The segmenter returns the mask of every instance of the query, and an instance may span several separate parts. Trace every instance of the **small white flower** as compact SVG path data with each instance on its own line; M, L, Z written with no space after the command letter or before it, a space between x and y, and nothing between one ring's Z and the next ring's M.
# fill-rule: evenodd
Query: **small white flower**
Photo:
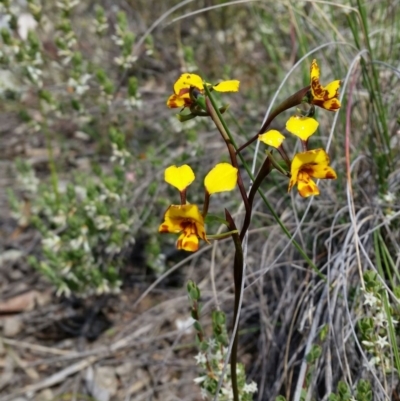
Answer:
M375 307L377 304L378 300L374 293L366 292L364 294L364 300L363 304L366 305L370 305L371 307Z
M143 104L141 98L140 100L139 96L135 96L137 97L129 97L123 101L123 104L127 110L137 109L141 109Z
M209 348L212 350L217 346L217 342L216 342L215 338L210 338L208 341Z
M129 232L129 230L130 230L128 225L121 223L122 224L118 224L116 228L117 228L118 231L125 233Z
M374 357L372 357L370 361L369 360L368 365L374 367L372 366L379 365L381 361L381 358L376 356Z
M102 282L96 290L96 294L99 295L106 293L110 293L111 290L109 284L108 280L104 279L103 278Z
M199 377L198 377L192 380L197 384L199 384L205 381L206 380L206 376L201 376Z
M56 295L57 296L66 295L64 296L69 297L71 295L71 291L67 285L64 282L60 284L57 290Z
M394 193L388 191L387 193L383 195L383 200L387 202L388 203L393 203L396 199L396 197Z
M26 40L27 39L29 30L33 30L37 27L37 22L30 13L22 13L18 18L18 33L22 40Z
M63 0L65 1L56 2L56 6L61 9L65 11L69 11L74 7L79 4L79 0L72 0L74 1L67 0Z
M183 331L186 334L191 334L193 330L193 325L195 321L192 317L188 317L187 319L182 319L178 318L175 320L175 324L177 328L179 331Z
M376 345L380 348L382 349L389 345L389 343L387 341L387 336L384 337L378 336L378 340L376 341Z
M67 217L65 213L61 212L60 212L56 215L51 217L51 221L57 226L63 226L67 221Z
M97 209L94 203L89 203L91 204L87 204L84 208L88 216L92 218L96 215Z
M46 238L42 239L42 245L43 247L48 249L49 250L56 252L60 249L61 245L62 244L61 239L58 235L52 234L50 234L50 236Z
M387 320L385 314L380 311L373 316L373 320L376 326L381 327L385 326L387 324Z
M243 391L246 393L252 393L250 394L257 392L257 385L253 380L252 382L248 384L246 383L243 387Z
M80 248L83 243L83 238L82 236L78 236L80 237L70 240L70 246L72 250L76 250Z
M121 247L114 243L111 243L106 247L105 252L108 254L115 254L120 252L121 251Z
M202 399L208 399L209 397L209 395L206 389L202 388L201 389L201 395Z
M201 352L200 352L194 357L196 361L196 364L205 364L207 360L205 354Z
M94 221L95 225L98 230L105 230L109 229L112 225L113 223L111 218L110 217L110 216L105 215L95 216Z
M124 42L123 43L123 39L119 36L115 35L113 35L112 34L111 39L117 46L122 46Z
M385 221L388 223L390 223L392 219L393 219L396 214L397 213L393 210L390 210L385 213Z

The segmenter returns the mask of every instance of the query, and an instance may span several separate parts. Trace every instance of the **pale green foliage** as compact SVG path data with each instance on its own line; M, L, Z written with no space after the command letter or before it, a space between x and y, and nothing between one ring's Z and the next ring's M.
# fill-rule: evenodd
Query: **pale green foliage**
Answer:
M230 365L224 366L227 354L229 341L226 326L226 317L224 312L216 310L212 312L212 336L206 339L203 329L199 320L200 316L200 306L199 301L201 296L200 289L193 281L189 281L187 288L192 313L191 314L194 321L194 327L197 333L196 339L198 343L199 353L195 356L196 362L202 373L194 381L200 386L203 399L207 399L212 400L217 393L220 377L224 374L221 387L218 394L218 400L223 401L228 401L233 400L232 382L230 372ZM249 401L253 400L253 395L257 390L257 386L255 382L246 383L246 375L243 363L237 363L237 381L239 397L240 401Z
M22 129L26 136L32 134L46 143L50 178L40 181L27 163L18 162L18 188L23 190L25 200L29 199L31 212L28 217L24 212L24 203L14 194L9 195L14 215L23 228L33 223L42 234L40 257L30 257L31 263L56 286L58 294L89 294L117 291L121 283L119 272L123 264L123 251L134 243L136 209L131 202L133 187L133 159L127 149L125 136L126 112L141 107L137 77L127 75L126 84L121 84L119 75L136 61L131 54L135 39L123 11L114 11L114 26L110 26L105 10L97 6L93 15L84 42L74 14L75 8L84 7L79 1L65 0L50 3L39 0L29 0L25 6L2 0L0 10L8 24L1 31L0 67L9 74L15 84L7 88L0 96L15 99L12 107L18 111L24 122ZM68 149L69 144L57 129L67 121L74 128L74 134L84 141L102 136L110 151L109 169L95 164L92 168L65 172L61 162L66 155L61 154L60 163L55 156L55 149ZM109 61L107 51L111 45L118 57ZM93 52L82 51L92 41L98 46ZM105 37L104 33L108 30L115 32Z
M114 129L110 131L113 151L111 159L113 166L113 172L106 174L97 166L93 174L77 173L73 182L67 184L66 188L58 188L57 194L44 183L38 185L31 170L23 161L18 164L22 187L30 194L33 214L31 221L38 228L42 235L43 257L39 260L33 257L30 258L32 264L57 286L57 293L69 295L73 293L87 294L93 292L100 293L118 290L120 285L119 270L122 265L121 251L133 243L135 219L129 206L129 194L132 190L132 185L126 177L125 168L128 164L130 155L124 147L123 135ZM23 217L18 213L21 209L13 196L14 214L19 220Z

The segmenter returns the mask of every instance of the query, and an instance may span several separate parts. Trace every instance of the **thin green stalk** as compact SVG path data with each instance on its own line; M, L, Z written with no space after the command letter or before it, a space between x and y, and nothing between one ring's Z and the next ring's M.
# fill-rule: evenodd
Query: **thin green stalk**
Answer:
M242 245L242 240L236 232L232 237L235 247L235 253L233 269L235 294L234 303L234 314L233 318L234 326L238 318L239 309L243 276L243 269L244 263ZM239 401L239 397L237 379L237 355L238 345L239 323L237 323L237 328L233 339L231 357L231 377L234 401ZM225 208L225 215L228 226L231 231L236 230L236 226L232 217L229 212Z
M382 253L383 257L387 263L388 268L389 270L390 266L397 279L400 283L400 274L394 262L381 234L380 232L379 234L380 246L382 250ZM394 288L395 285L394 280L392 280L391 283Z
M400 371L400 357L398 348L397 343L397 339L393 323L392 316L391 307L388 298L387 291L383 288L382 295L383 304L388 321L388 326L387 328L389 333L390 343L392 345L392 349L394 357L394 361L398 372ZM381 255L381 250L379 242L379 238L380 234L376 231L374 233L374 245L376 261L377 269L382 279L384 279L384 270ZM391 266L386 266L387 271Z

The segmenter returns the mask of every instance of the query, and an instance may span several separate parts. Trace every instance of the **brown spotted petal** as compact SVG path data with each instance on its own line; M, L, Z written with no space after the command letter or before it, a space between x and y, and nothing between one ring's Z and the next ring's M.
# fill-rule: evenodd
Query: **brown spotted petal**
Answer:
M335 111L339 109L341 105L339 98L339 89L341 82L340 80L333 81L326 86L325 87L321 85L319 79L320 75L320 71L316 60L312 61L310 74L311 78L311 103L318 106L331 111Z

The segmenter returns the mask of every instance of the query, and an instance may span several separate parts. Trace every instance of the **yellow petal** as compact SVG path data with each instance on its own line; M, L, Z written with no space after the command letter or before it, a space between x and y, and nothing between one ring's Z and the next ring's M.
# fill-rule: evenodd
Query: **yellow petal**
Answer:
M323 102L321 106L322 107L327 110L333 111L337 111L341 106L341 105L340 101L336 98L334 98Z
M258 139L266 144L275 148L279 148L285 138L279 131L275 130L271 130L263 134L259 135Z
M236 80L230 80L226 81L223 81L213 86L214 90L218 91L219 92L237 92L239 89L240 81Z
M198 237L194 232L190 231L184 231L179 237L176 244L177 249L182 249L190 252L194 252L198 250L199 246L199 241Z
M184 98L179 96L175 94L174 94L170 96L167 101L167 106L170 108L180 108L185 106L185 102Z
M330 99L336 97L338 97L339 93L338 93L340 86L341 82L340 80L336 80L331 82L324 88L326 91L325 97L326 96Z
M215 166L206 176L204 182L205 187L207 191L210 195L214 193L233 190L235 188L237 181L237 176L238 170L229 163L220 163Z
M320 70L318 65L316 59L314 59L311 64L310 73L311 81L316 78L318 80L319 80L320 74Z
M329 157L326 152L322 149L316 149L314 150L310 150L305 152L297 153L294 157L291 164L291 174L293 175L295 171L298 171L305 166L320 164L323 165L329 165Z
M180 191L182 191L186 188L192 183L195 178L193 171L189 165L183 165L179 167L174 165L169 167L165 171L165 181L169 184L175 187Z
M159 228L159 232L177 233L182 231L188 222L196 225L196 226L201 238L205 237L204 228L204 219L199 210L197 205L193 204L187 204L185 205L170 205L166 211L164 215L164 221Z
M286 129L291 133L297 136L305 142L309 137L315 133L319 125L319 123L314 119L309 117L293 116L289 118L286 124Z
M314 181L312 180L308 174L304 172L300 172L299 174L298 181L298 189L299 193L302 197L306 197L318 195L320 194L318 187Z
M325 165L319 165L315 166L312 166L312 168L310 171L310 175L315 178L320 179L336 179L337 175L334 169L329 166Z
M201 77L195 74L183 73L175 83L174 86L174 92L175 94L179 94L182 90L183 89L188 89L191 87L195 87L201 90L205 87L203 87L203 82Z

